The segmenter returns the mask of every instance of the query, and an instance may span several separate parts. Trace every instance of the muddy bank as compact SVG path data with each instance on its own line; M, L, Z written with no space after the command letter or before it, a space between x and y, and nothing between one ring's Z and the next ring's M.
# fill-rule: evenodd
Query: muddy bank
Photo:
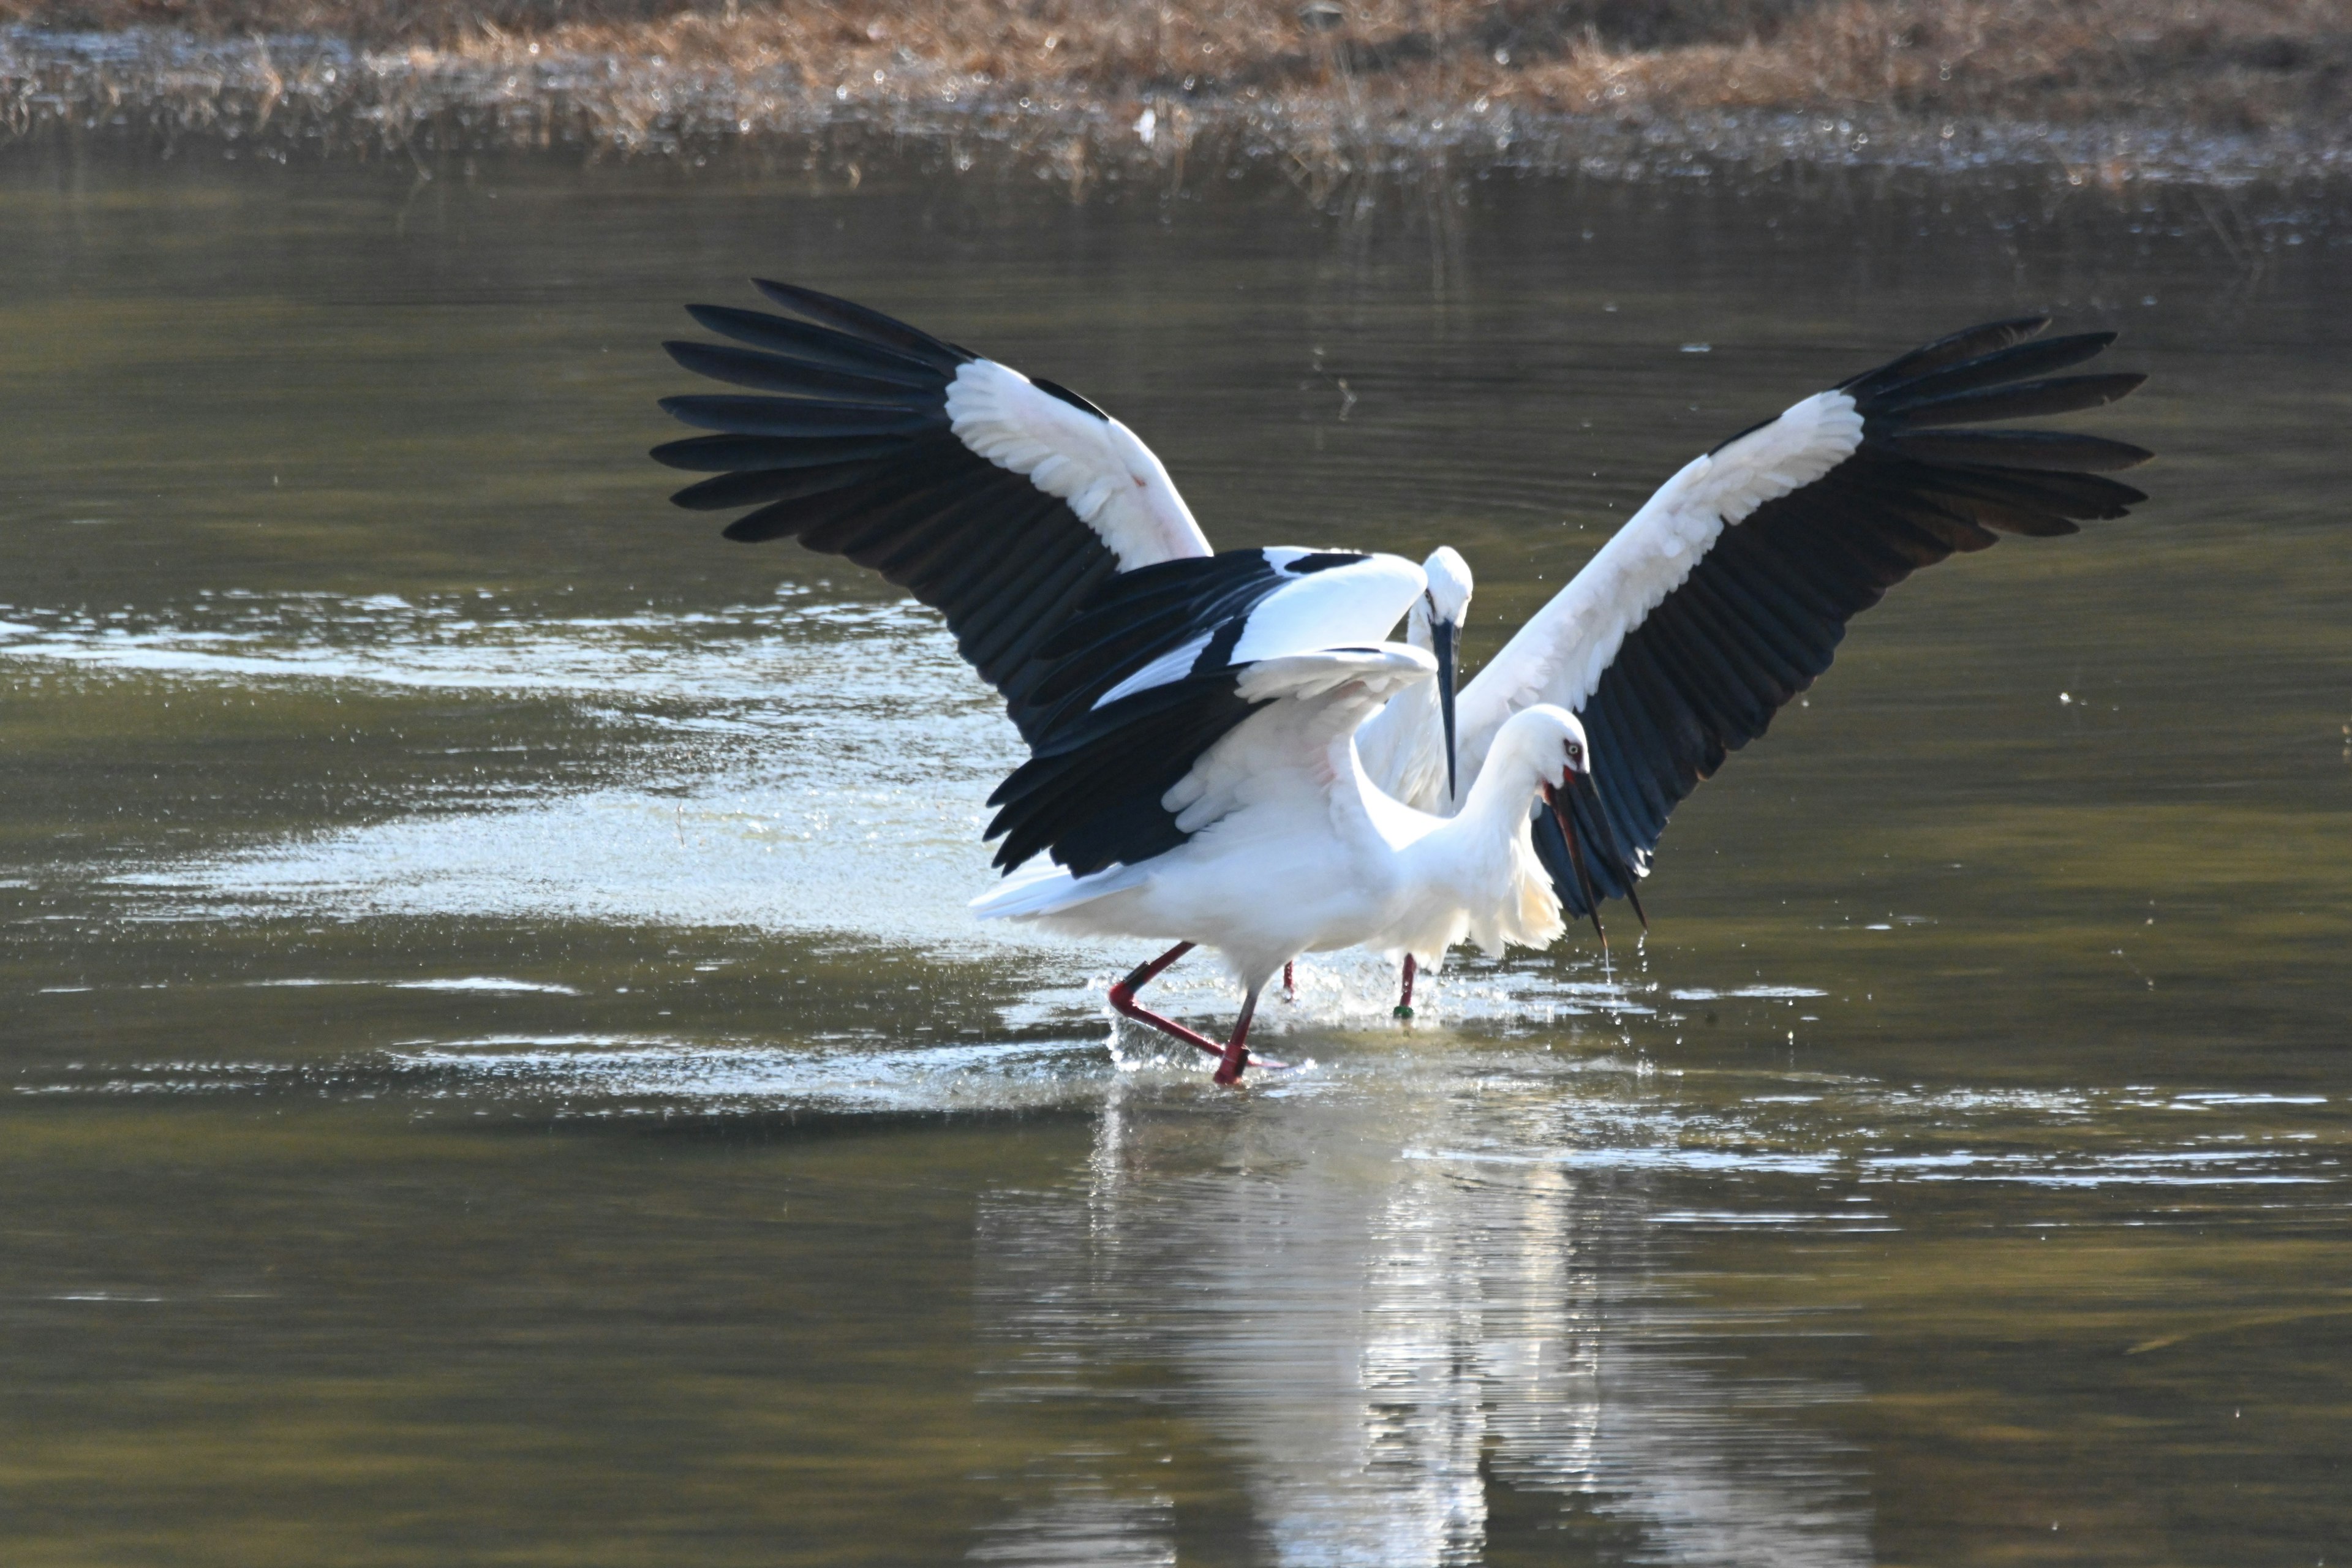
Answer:
M846 7L626 18L509 31L480 14L441 26L439 41L387 37L362 14L304 13L351 29L224 36L182 28L0 28L0 141L89 136L233 155L432 158L499 149L569 148L583 153L698 157L734 145L770 143L856 166L842 148L911 139L966 169L983 162L1070 185L1145 178L1179 184L1255 164L1318 190L1365 173L1492 166L1643 177L1724 165L1893 164L1951 170L2025 164L2058 168L2074 184L2182 178L2225 181L2321 175L2352 164L2352 32L2332 31L2338 7L2299 4L1957 6L1746 5L1738 42L1697 36L1645 47L1588 23L1580 35L1533 21L1575 8L1324 4L1105 10L1057 26L1051 6ZM1720 4L1645 16L1732 15Z

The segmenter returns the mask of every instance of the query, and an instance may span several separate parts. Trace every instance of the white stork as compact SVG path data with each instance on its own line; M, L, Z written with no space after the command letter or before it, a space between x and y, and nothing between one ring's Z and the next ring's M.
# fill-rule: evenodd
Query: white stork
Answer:
M1606 832L1581 725L1556 705L1528 704L1484 737L1482 775L1453 816L1421 812L1381 793L1366 773L1353 744L1357 727L1395 695L1430 684L1441 657L1383 639L1416 603L1434 604L1423 569L1393 556L1286 548L1213 552L1158 459L1125 427L1081 398L847 301L784 284L757 284L791 315L689 306L696 321L739 344L667 343L681 366L756 393L665 398L673 416L711 433L656 447L658 461L714 475L672 498L691 508L755 507L725 530L738 541L785 537L874 568L941 611L963 657L1000 690L1033 755L992 796L998 865L1014 876L974 905L982 918L1021 918L1075 931L1172 939L1177 945L1112 989L1118 1009L1219 1057L1218 1082L1240 1078L1261 988L1294 954L1360 945L1440 952L1458 940L1546 945L1562 931L1559 900L1530 837L1539 797L1576 866L1585 863L1583 831ZM1237 1026L1222 1046L1139 1006L1134 993L1197 942L1223 955L1246 991ZM1634 869L1611 840L1594 837L1592 863L1630 882Z

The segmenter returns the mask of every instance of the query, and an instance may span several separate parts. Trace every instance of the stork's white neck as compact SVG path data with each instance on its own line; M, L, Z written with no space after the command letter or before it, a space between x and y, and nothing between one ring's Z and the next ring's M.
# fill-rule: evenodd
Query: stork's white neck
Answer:
M1507 725L1488 765L1475 778L1459 815L1440 821L1403 851L1407 878L1417 889L1405 901L1419 912L1392 930L1384 943L1431 960L1465 937L1496 955L1510 942L1542 946L1560 931L1559 905L1531 843L1529 805L1547 775L1558 778L1559 763L1549 759L1559 740L1551 732L1537 735Z
M1473 782L1459 816L1464 818L1525 823L1529 806L1544 782L1559 783L1559 764L1554 760L1548 768L1525 736L1507 726ZM1545 746L1556 745L1546 736Z
M1519 859L1532 854L1528 809L1542 781L1536 762L1522 746L1507 757L1498 746L1495 762L1474 781L1458 814L1442 820L1408 851L1417 858L1417 872L1454 889L1472 906L1495 896L1500 880L1508 877Z

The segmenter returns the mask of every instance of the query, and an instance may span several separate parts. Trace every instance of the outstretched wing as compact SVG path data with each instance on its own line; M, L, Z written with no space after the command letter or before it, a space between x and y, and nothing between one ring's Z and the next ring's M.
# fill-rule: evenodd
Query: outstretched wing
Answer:
M942 612L964 658L1003 694L1015 725L1034 740L1033 655L1094 589L1117 574L1211 551L1160 462L1132 432L1076 395L962 350L864 307L808 289L763 280L754 286L792 316L717 306L688 307L697 322L734 343L671 342L664 346L684 368L757 393L665 398L662 407L684 423L712 433L656 447L652 456L667 466L715 475L674 495L677 505L708 510L753 506L724 531L740 542L788 537L875 570Z
M1918 567L1992 545L2002 531L2045 537L2078 531L2078 521L2120 518L2144 493L2099 474L2146 461L2146 449L2101 437L2045 430L1975 431L1955 426L2079 411L2117 400L2141 384L2141 374L2054 375L2101 353L2116 337L2109 331L2036 341L2045 317L1990 323L1951 335L1809 398L1696 459L1668 481L1464 690L1459 703L1463 762L1475 767L1508 714L1538 700L1576 710L1587 729L1607 825L1643 868L1675 806L1829 666L1848 621ZM1539 815L1535 840L1570 909L1585 913L1557 825ZM1592 867L1603 897L1625 894L1616 871Z
M1404 645L1380 643L1283 653L1199 671L1108 702L1060 731L991 796L1000 809L987 835L1005 837L995 863L1010 870L1043 850L1076 877L1116 865L1139 866L1218 821L1279 773L1326 765L1333 741L1350 732L1393 694L1436 673L1433 657Z

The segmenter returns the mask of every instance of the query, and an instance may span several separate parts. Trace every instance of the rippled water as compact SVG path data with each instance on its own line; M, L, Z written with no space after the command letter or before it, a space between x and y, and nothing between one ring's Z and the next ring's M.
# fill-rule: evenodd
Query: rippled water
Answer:
M2352 563L2339 483L2352 298L2341 192L2120 192L2041 176L1456 182L1340 192L1324 211L1285 185L1095 195L816 166L257 168L199 154L132 164L52 151L0 164L0 421L12 452L0 554L0 983L5 1556L54 1563L2310 1563L2352 1552L2346 1013L2352 997ZM1154 443L1217 541L1463 547L1481 577L1467 654L1474 666L1670 470L1732 429L1925 334L2025 307L2127 332L2115 358L2155 379L2097 426L2159 448L2140 518L1942 565L1862 619L1821 686L1678 813L1648 900L1655 933L1450 965L1408 1027L1371 962L1316 960L1266 1026L1291 1071L1235 1095L1105 1018L1101 984L1144 954L973 928L985 796L1018 747L931 617L831 561L723 543L647 461L682 300L741 300L755 271L849 291L1087 392ZM1199 963L1160 983L1179 1014L1222 1020L1234 998Z

